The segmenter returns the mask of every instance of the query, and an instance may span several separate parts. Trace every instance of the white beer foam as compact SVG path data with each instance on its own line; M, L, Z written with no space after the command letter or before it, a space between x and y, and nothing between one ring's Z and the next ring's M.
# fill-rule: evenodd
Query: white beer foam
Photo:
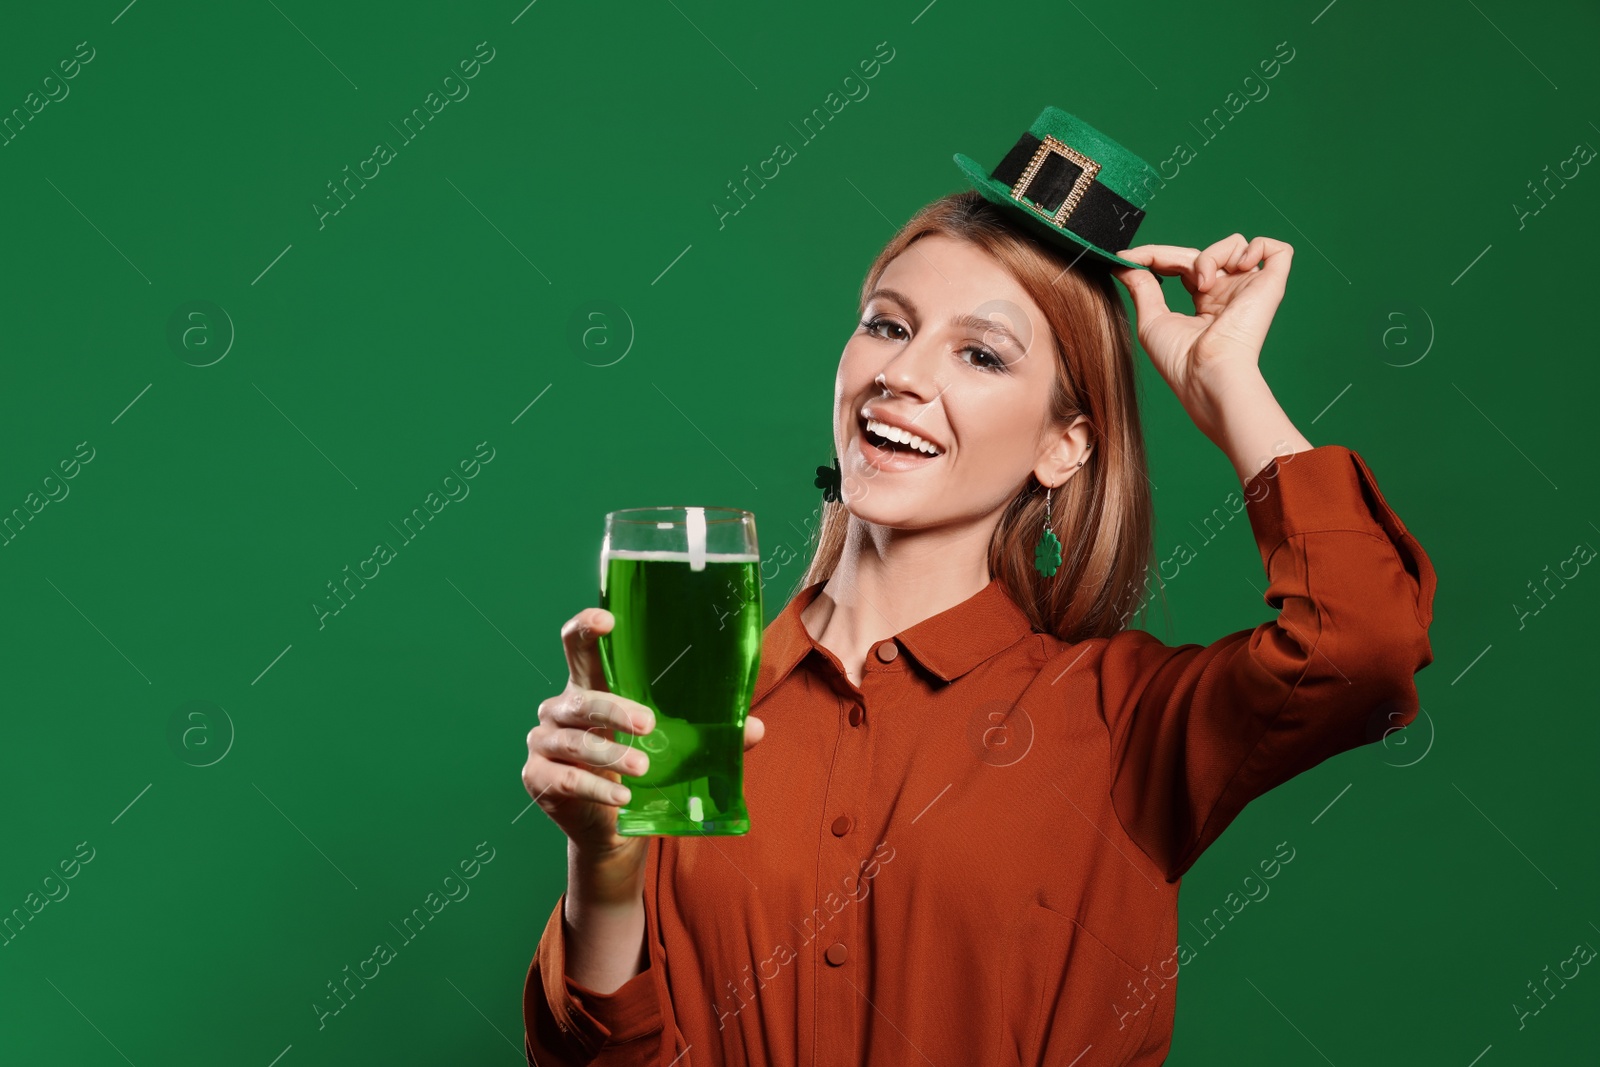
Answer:
M666 550L638 550L612 549L603 553L603 557L633 560L663 561L691 563L690 553ZM718 553L706 552L703 558L706 562L727 563L760 563L760 558L757 554L743 553Z

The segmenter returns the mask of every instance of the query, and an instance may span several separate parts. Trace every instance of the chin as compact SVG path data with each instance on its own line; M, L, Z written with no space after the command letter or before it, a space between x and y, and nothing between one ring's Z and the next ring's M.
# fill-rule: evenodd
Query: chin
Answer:
M929 521L931 509L929 505L937 496L933 493L894 491L886 491L874 484L853 498L847 496L842 503L853 518L876 526L899 529L916 529L938 524Z

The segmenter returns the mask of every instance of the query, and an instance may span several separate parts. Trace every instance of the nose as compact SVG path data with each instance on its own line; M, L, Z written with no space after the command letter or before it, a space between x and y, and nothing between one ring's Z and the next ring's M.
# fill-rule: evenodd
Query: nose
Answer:
M941 350L936 340L928 336L914 338L894 355L875 378L875 382L886 391L927 404L941 391L937 376Z

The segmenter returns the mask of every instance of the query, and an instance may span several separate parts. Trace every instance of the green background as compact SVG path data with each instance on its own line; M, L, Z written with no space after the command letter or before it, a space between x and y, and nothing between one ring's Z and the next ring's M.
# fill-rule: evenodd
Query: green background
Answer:
M918 205L960 187L953 151L993 163L1047 103L1077 113L1155 163L1185 142L1194 154L1153 203L1139 240L1202 246L1234 232L1287 239L1299 254L1262 363L1278 399L1310 440L1356 448L1438 568L1433 664L1417 678L1426 716L1387 743L1343 754L1252 805L1184 882L1184 918L1206 914L1283 840L1296 858L1183 972L1171 1063L1539 1063L1592 1055L1600 982L1590 967L1520 1029L1513 1006L1581 940L1598 946L1592 608L1600 579L1582 573L1529 618L1530 584L1600 536L1592 453L1595 342L1585 308L1600 192L1589 166L1540 206L1527 186L1599 136L1592 6L1573 3L1018 4L997 10L965 0L771 7L708 2L381 4L111 2L12 9L0 37L0 113L10 113L84 40L95 56L0 152L5 217L0 514L21 506L83 441L94 457L0 552L6 621L0 913L18 907L84 841L95 856L0 952L0 1058L9 1063L521 1063L521 986L538 934L565 879L562 839L521 787L525 734L566 675L557 628L596 597L601 515L614 507L694 502L755 510L766 555L803 549L815 465L829 462L832 377L870 258ZM1210 640L1269 618L1258 554L1243 520L1207 544L1197 527L1239 485L1141 356L1161 558L1194 548L1147 627L1170 643ZM322 1030L312 1004L483 841L494 860ZM339 214L319 222L314 204L482 41L495 57ZM311 606L484 441L495 457L340 613L321 620ZM810 144L791 130L883 42L894 57ZM727 184L785 140L798 155L736 215L717 221ZM168 342L169 323L193 300L217 305L187 346ZM765 585L769 619L801 577L798 558ZM1294 56L1269 82L1245 82L1283 41Z

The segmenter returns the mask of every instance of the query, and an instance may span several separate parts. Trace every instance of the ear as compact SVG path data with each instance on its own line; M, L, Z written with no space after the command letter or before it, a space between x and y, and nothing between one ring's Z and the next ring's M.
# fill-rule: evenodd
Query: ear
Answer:
M1087 461L1093 446L1092 428L1086 415L1079 415L1066 427L1051 433L1043 446L1033 472L1041 484L1059 487L1080 470L1079 461Z

